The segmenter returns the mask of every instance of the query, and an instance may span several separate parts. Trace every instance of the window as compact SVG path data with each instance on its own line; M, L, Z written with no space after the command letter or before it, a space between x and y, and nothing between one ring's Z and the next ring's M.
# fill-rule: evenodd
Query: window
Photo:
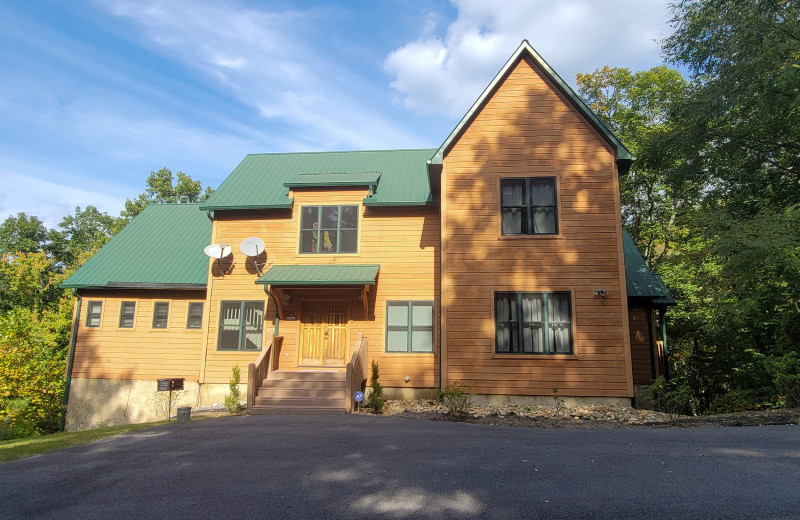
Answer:
M301 208L301 224L300 253L357 253L358 237L358 206L307 206Z
M99 327L101 318L102 306L102 301L89 301L87 305L87 311L85 327Z
M537 177L529 178L501 179L501 191L502 235L553 235L558 234L558 222L556 188L556 181L554 177Z
M434 348L433 329L433 317L434 301L400 301L387 303L386 352L433 352Z
M134 324L135 309L136 303L133 301L123 301L121 303L119 325L120 328L133 328Z
M260 350L262 346L264 311L264 301L221 301L218 350Z
M203 302L190 302L188 306L187 329L202 329L203 307Z
M572 326L570 293L566 292L495 292L496 353L535 354L572 354Z
M169 302L155 302L154 307L154 311L153 322L152 327L159 329L166 329L168 325Z

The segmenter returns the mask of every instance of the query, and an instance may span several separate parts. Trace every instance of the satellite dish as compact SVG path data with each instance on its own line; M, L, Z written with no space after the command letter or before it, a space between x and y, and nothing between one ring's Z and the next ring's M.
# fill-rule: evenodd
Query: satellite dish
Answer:
M257 237L249 237L242 241L240 247L242 253L249 257L256 257L265 250L265 246L264 241Z
M232 251L231 247L227 244L210 244L204 248L204 253L211 258L219 260L225 257L230 255Z

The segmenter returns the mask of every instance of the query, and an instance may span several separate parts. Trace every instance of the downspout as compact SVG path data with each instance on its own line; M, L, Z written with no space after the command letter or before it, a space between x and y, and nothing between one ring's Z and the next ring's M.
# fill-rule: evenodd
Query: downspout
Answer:
M65 387L62 402L62 407L59 428L59 432L64 432L65 427L67 407L69 399L70 390L75 348L81 312L81 297L78 293L77 289L73 288L72 292L76 299L76 308L68 354L65 381Z
M666 317L666 305L660 310L661 318L662 338L665 364L664 362L664 374L665 380L669 381L669 368L668 357L667 340Z

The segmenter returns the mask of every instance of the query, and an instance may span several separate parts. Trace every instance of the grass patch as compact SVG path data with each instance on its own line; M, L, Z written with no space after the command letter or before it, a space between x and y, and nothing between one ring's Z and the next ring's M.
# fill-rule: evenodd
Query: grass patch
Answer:
M149 428L166 423L165 421L151 423L131 424L74 432L68 432L4 441L0 441L0 463L85 444L102 439L130 432Z

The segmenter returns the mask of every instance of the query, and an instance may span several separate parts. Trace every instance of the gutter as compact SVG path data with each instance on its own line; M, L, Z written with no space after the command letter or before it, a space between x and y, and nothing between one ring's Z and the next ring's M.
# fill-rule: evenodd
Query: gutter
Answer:
M62 402L61 414L59 426L59 432L64 432L65 428L66 416L71 384L71 378L74 360L75 347L77 339L78 327L80 319L82 299L77 290L73 288L72 292L76 299L76 307L68 353L65 381L65 387Z

